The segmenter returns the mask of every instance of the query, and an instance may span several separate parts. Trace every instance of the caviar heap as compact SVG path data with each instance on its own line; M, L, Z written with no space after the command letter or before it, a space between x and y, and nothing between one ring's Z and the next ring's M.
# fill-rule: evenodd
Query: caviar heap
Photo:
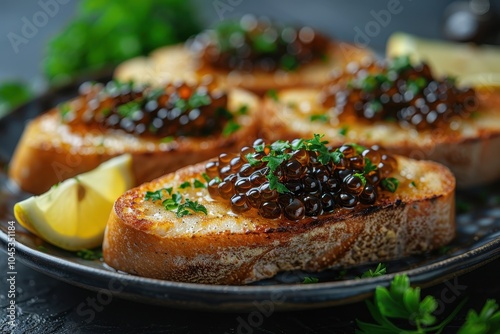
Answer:
M85 83L80 86L80 96L75 101L59 106L63 121L76 127L83 124L86 128L91 127L119 129L132 134L143 136L151 136L163 138L170 136L205 136L222 131L230 115L226 110L227 102L227 95L207 85L191 86L185 83L171 84L158 88L111 81L105 85L98 83Z
M471 88L458 88L450 78L439 80L434 78L428 65L424 63L412 66L407 55L393 59L389 64L373 63L348 67L348 72L339 74L325 90L323 103L325 107L332 108L342 122L354 117L358 120L377 121L381 120L397 122L402 126L420 130L437 128L450 129L455 129L452 123L467 118L478 109L478 103L475 91Z
M375 203L380 189L386 189L393 192L397 189L397 179L388 177L397 167L397 161L383 150L375 146L368 149L355 144L332 148L325 145L329 142L322 141L322 136L316 135L311 140L277 141L267 146L261 138L254 142L253 147L243 147L239 154L221 154L217 159L207 163L206 172L209 178L208 190L212 198L220 198L229 201L233 212L238 213L254 209L264 218L274 219L283 218L294 221L309 217L316 217L322 214L329 213L341 208L353 208L359 205L370 205Z
M195 38L192 44L193 51L201 56L202 63L217 69L246 71L259 70L270 72L280 69L290 71L297 69L301 65L309 63L315 60L322 59L325 55L328 44L328 39L307 26L299 29L291 27L284 27L273 24L265 19L257 20L254 16L246 15L238 22L223 22L212 31L201 34Z

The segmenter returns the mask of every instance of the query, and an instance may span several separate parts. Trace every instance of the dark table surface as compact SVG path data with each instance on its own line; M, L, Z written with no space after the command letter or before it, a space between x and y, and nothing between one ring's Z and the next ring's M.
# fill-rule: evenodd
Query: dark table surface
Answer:
M122 334L129 333L352 333L356 330L355 319L371 320L365 305L362 301L354 304L306 311L278 312L263 316L252 313L216 313L174 309L137 303L115 297L104 305L97 303L94 308L85 308L85 312L78 311L79 305L83 303L90 305L96 298L96 292L78 288L37 272L21 263L16 262L17 278L16 283L17 327L12 333L118 333ZM494 298L500 302L500 260L497 259L474 271L451 279L444 283L423 290L422 295L431 294L443 302L444 308L439 318L443 318L456 307L463 298L468 298L467 304L447 328L445 333L455 333L464 320L468 309L472 308L479 310L488 298ZM2 288L0 296L0 333L10 333L7 316L7 289ZM7 268L7 255L0 251L0 267ZM7 277L5 268L0 279L4 287Z

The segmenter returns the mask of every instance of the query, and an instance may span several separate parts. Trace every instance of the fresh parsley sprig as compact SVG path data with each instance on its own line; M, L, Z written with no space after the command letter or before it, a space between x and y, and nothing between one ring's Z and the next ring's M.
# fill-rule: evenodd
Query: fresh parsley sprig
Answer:
M433 313L439 305L433 296L427 296L422 299L420 293L420 288L411 288L410 281L407 275L396 275L392 281L389 288L381 286L376 288L373 302L368 300L366 302L369 311L376 323L368 323L357 320L357 324L360 330L356 333L413 333L417 334L434 332L439 334L445 326L452 320L463 306L466 300L463 300L451 314L438 325L434 325L437 320ZM408 328L401 328L389 319L403 319L408 321Z
M143 200L161 201L165 209L169 211L176 211L177 217L182 217L200 212L206 215L208 214L206 207L196 201L193 201L188 198L184 198L179 192L173 193L173 187L164 188L154 191L147 191ZM192 182L186 181L180 184L178 188L183 189L192 187L199 188L205 188L206 184L196 179ZM166 193L171 196L164 199L165 192Z

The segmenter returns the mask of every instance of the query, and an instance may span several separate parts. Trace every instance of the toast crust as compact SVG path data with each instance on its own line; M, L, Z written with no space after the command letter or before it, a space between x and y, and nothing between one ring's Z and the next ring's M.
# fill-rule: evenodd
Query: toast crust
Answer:
M343 67L350 62L361 62L374 57L371 51L365 48L358 48L353 45L342 42L330 42L328 46L325 59L301 66L295 71L276 71L271 73L257 70L250 73L234 71L229 72L201 66L195 54L183 45L178 45L163 47L152 52L149 57L138 57L127 61L118 66L113 75L120 80L131 80L154 84L163 84L176 79L193 80L208 74L214 76L220 84L229 87L239 87L253 92L261 96L271 89L280 89L296 87L315 87L324 84L329 78L332 70Z
M199 214L177 218L174 212L166 211L159 202L144 201L145 192L178 185L184 180L199 178L204 169L204 163L187 167L128 191L116 201L107 225L103 247L104 260L112 267L136 275L168 280L214 284L243 284L270 277L281 271L299 269L318 271L335 266L348 266L371 261L381 261L429 251L449 243L455 235L454 214L454 196L455 180L447 167L431 162L419 162L398 156L400 187L394 195L384 191L375 205L351 210L344 209L330 214L295 222L265 219L257 215L253 210L237 215L231 213L229 204L211 199L205 189L196 189L189 193L208 209L208 215ZM417 188L409 186L410 179L417 180Z
M137 185L176 170L181 167L205 160L224 151L232 151L248 140L255 139L261 118L259 114L261 110L260 103L256 96L243 90L234 90L229 93L228 109L236 110L243 105L248 105L247 115L235 115L235 121L242 127L227 137L220 134L207 137L179 137L168 143L162 142L160 138L156 139L138 137L119 130L101 129L90 129L84 133L72 131L71 127L61 122L59 110L53 109L31 121L25 129L11 161L8 174L23 190L35 194L43 193L53 185L63 180L93 169L103 162L123 153L131 153L133 158L133 172Z
M368 125L361 122L355 123L340 123L335 116L329 114L330 120L325 123L310 120L311 115L327 113L318 101L319 90L314 89L292 89L283 91L278 94L278 102L268 98L264 103L264 107L268 116L264 119L264 131L259 135L271 141L279 138L292 139L298 137L308 137L315 133L325 134L325 138L333 145L338 145L345 142L356 142L364 146L381 145L392 153L407 156L414 159L431 160L441 163L449 167L456 177L458 187L463 188L487 183L500 178L500 160L497 156L500 151L500 104L498 97L493 94L482 94L478 96L483 100L484 107L479 112L479 117L462 121L461 126L457 131L451 132L438 129L418 132L414 130L403 129L398 124L387 122L378 122ZM346 128L346 133L342 134L341 128Z

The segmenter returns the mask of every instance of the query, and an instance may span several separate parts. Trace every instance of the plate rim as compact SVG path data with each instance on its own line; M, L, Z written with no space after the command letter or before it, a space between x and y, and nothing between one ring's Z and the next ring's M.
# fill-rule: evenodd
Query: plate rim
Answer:
M162 304L175 307L204 310L211 309L215 306L219 309L225 311L244 311L255 308L252 302L261 302L272 299L274 294L285 297L285 301L278 301L275 306L280 310L294 310L315 308L350 303L364 299L372 295L376 286L387 286L396 274L405 274L410 277L412 284L420 286L431 286L445 281L449 278L457 276L473 270L500 257L500 238L496 237L477 247L460 254L428 264L372 278L340 280L310 284L293 283L289 284L255 285L216 285L170 281L137 276L99 268L73 262L63 258L37 250L16 240L16 253L21 261L29 267L55 278L77 286L97 291L103 288L101 283L116 279L125 281L127 286L142 285L147 285L157 290L161 290L167 294L166 298L157 297L152 300L152 296L145 294L141 295L128 291L114 293L118 296L154 304ZM208 301L192 303L186 308L179 299L169 299L169 293L186 294L206 294L209 299L213 298L216 305ZM0 230L0 243L6 245L9 239L5 231ZM73 279L57 275L57 272L79 274L80 281L73 274ZM224 297L240 297L228 304L223 301ZM84 279L89 277L100 278L92 284ZM326 294L334 298L325 298ZM484 238L491 238L490 234Z

